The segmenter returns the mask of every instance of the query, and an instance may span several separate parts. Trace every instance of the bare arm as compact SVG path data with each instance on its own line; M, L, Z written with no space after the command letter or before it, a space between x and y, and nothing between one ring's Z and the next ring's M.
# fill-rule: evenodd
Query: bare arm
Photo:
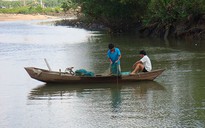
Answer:
M116 63L121 59L121 55L119 55L118 60L114 63Z

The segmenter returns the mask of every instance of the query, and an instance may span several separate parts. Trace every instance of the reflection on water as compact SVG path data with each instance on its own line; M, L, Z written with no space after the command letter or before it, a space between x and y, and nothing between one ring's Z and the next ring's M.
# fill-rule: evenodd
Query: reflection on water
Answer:
M96 95L100 94L101 95L106 95L109 97L110 101L106 102L111 102L112 108L119 108L122 101L121 100L125 93L127 95L132 95L137 99L144 99L148 98L149 94L149 92L156 90L160 90L164 91L165 89L164 87L157 82L151 81L144 82L130 83L125 84L121 83L117 85L115 84L97 84L93 85L87 84L68 85L50 84L45 84L33 89L32 90L29 94L28 99L31 100L66 100L74 98L78 98L85 97L89 95L93 97L91 98L97 98L94 100L98 101L102 100L103 97L99 97L93 96L93 92L95 96Z
M80 94L84 94L86 95L92 93L90 92L105 90L110 92L112 99L119 99L121 93L119 92L124 91L129 91L125 89L128 89L133 90L135 96L136 95L138 97L142 97L147 94L147 91L156 90L164 90L165 88L157 82L153 81L146 81L144 82L130 83L124 84L126 83L114 84L83 84L71 85L51 84L47 84L39 86L36 88L32 89L28 97L29 100L60 100L69 99L71 95L72 96L74 95L78 97ZM49 99L44 99L47 98Z
M30 106L37 105L45 106L53 111L58 111L58 114L62 115L62 113L69 114L71 115L65 117L67 120L71 121L82 120L78 124L78 126L95 127L96 123L93 122L93 120L100 120L96 126L111 127L154 127L161 127L163 123L163 127L184 127L189 126L193 127L197 125L196 124L190 123L184 123L190 120L190 118L197 117L196 113L192 112L188 108L193 105L189 104L185 101L179 100L184 98L181 96L176 96L171 94L164 86L157 82L150 81L148 82L141 82L126 84L104 84L88 85L84 84L74 85L68 85L50 84L42 85L36 88L32 89L28 96L27 104ZM203 122L197 124L199 127L203 127ZM72 123L68 125L71 127L78 127ZM90 122L85 124L80 124L87 121ZM182 106L187 109L181 109ZM181 107L178 106L180 103ZM189 97L187 94L187 98Z
M69 112L70 115L75 115L73 118L80 117L81 121L92 121L83 125L83 126L88 127L95 127L93 119L101 120L97 126L108 127L116 127L116 125L119 127L127 127L125 126L135 127L136 125L140 126L144 126L143 122L137 125L137 122L143 119L149 118L146 111L147 107L146 102L149 102L151 106L155 104L154 97L159 94L156 93L166 93L164 86L163 86L157 82L151 81L141 82L125 84L124 83L118 84L97 84L93 85L85 84L71 85L49 84L42 85L36 88L32 89L28 96L29 101L26 103L29 105L35 105L45 103L42 105L46 105L49 109L53 103L60 105L64 112L67 113ZM158 110L154 110L150 113L158 112ZM152 126L150 123L146 123L147 126ZM71 127L75 127L74 124L70 124ZM132 124L128 124L133 121L136 120ZM80 122L79 126L82 126Z

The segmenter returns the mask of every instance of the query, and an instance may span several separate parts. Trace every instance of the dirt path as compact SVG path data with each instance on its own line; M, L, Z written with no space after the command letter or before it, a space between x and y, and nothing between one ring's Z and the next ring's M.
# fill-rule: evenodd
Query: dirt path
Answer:
M54 16L42 15L38 14L34 15L28 14L29 15L21 14L0 14L0 21L10 21L25 20L37 20L52 19L56 19L59 18Z

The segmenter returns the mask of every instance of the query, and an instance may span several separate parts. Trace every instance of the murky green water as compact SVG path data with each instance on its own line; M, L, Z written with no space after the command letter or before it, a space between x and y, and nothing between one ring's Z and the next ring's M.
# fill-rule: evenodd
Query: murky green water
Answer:
M91 32L80 29L76 29L65 27L60 27L41 25L37 25L36 22L25 22L21 21L17 22L0 22L0 93L0 128L31 128L42 127L57 128L55 127L72 128L101 128L149 127L205 127L205 69L204 65L205 61L205 42L181 41L172 41L166 42L159 40L141 38L134 35L125 35L111 36L97 32ZM47 85L30 78L23 68L27 66L33 66L43 68L47 68L43 59L46 58L53 70L65 69L66 67L73 66L77 69L83 68L96 73L103 73L109 66L106 56L107 46L111 41L121 49L122 55L121 63L122 71L130 71L133 63L139 59L138 54L138 50L145 49L152 61L153 69L164 68L167 70L158 78L152 82L140 82L125 84L99 84L91 85L87 84L77 85Z

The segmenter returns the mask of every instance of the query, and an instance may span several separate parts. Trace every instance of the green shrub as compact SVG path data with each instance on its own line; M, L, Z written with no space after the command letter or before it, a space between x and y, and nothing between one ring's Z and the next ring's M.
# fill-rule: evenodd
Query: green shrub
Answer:
M57 13L61 12L61 11L60 7L54 8L43 8L40 6L35 7L31 6L22 6L24 7L10 8L6 8L0 9L0 13L10 13L15 14L13 13L20 14L29 14L44 13L50 13L59 12Z

